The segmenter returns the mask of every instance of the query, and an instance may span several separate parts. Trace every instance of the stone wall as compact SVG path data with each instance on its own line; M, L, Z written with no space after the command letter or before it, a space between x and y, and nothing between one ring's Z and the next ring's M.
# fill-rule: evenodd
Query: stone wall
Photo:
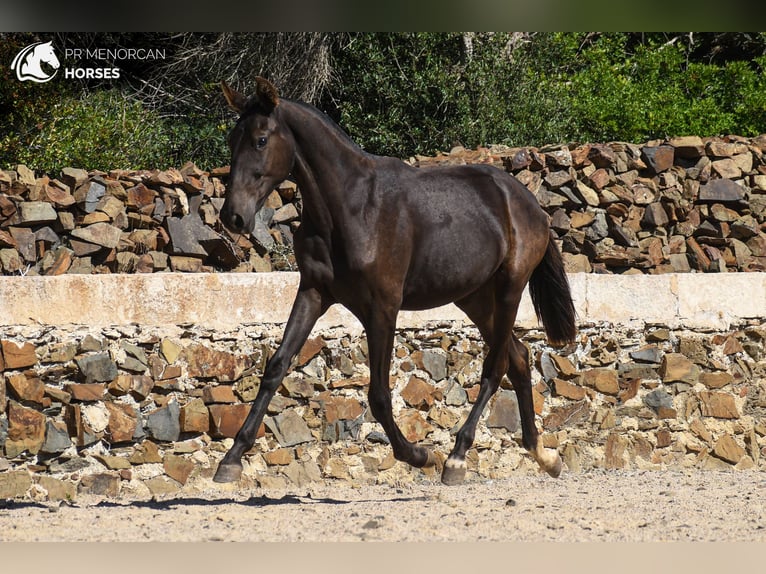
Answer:
M0 326L0 497L31 497L38 500L71 499L82 493L143 497L210 488L212 473L246 414L264 364L280 340L283 324L253 324L225 330L193 325L138 326L130 323L108 327L31 325ZM541 331L529 327L519 332L532 357L535 405L546 446L559 448L569 473L600 469L765 469L766 451L766 326L760 318L718 329L672 327L661 323L625 325L582 323L576 343L558 350L548 346ZM431 480L436 477L394 461L381 428L370 416L366 395L369 378L364 335L341 327L316 330L300 354L294 368L270 406L255 449L245 457L245 484L274 488L304 486L318 480L342 480L360 484ZM475 400L484 348L475 329L449 320L401 329L396 338L391 381L396 415L405 435L446 454L453 444L454 434ZM521 447L516 395L505 381L484 415L468 458L469 479L502 477L516 472L539 472Z
M618 142L537 148L512 148L497 146L475 150L456 149L435 157L418 157L407 160L414 165L490 163L513 174L523 182L549 214L570 272L635 273L754 271L766 270L766 134L750 139L733 136L714 138L684 137L638 145ZM228 173L228 166L206 172L188 163L178 169L143 171L113 170L107 173L67 167L57 175L40 175L22 165L0 173L0 273L7 275L43 275L111 273L296 270L291 244L303 208L299 188L287 181L268 197L250 237L229 234L219 220Z

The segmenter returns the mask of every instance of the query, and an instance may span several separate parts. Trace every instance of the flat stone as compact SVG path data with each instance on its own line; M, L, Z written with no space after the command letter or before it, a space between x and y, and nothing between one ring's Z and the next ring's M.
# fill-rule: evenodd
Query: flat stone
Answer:
M37 482L47 493L48 500L53 501L71 501L75 500L77 492L77 486L73 482L43 475L37 477Z
M190 401L181 407L180 418L180 422L181 432L207 433L210 429L210 414L208 409L203 400L199 398L195 398Z
M661 145L654 147L644 146L641 150L641 156L647 166L657 174L664 172L673 166L675 151L673 146L667 145Z
M19 205L19 212L20 216L19 225L34 225L56 221L58 217L53 205L47 202L37 201L32 202L21 202Z
M72 383L66 385L65 389L69 394L72 400L85 402L88 401L97 401L102 400L106 391L106 385L102 383Z
M295 460L281 470L284 474L292 483L301 488L322 480L321 470L317 464L312 459L304 462Z
M583 387L559 378L552 378L553 385L553 389L556 395L573 400L581 400L585 398L586 392Z
M46 416L34 409L25 407L15 401L10 400L7 409L8 430L5 445L5 457L14 458L26 451L32 454L37 454L41 449L45 441L46 423Z
M746 454L745 449L738 444L734 437L728 434L723 434L716 443L713 449L713 454L717 457L722 459L732 464L737 464Z
M402 432L409 442L417 442L422 440L435 429L434 427L426 421L418 410L414 409L403 409L400 413L397 421Z
M109 414L109 419L106 431L106 437L111 444L126 442L133 440L138 422L135 408L128 404L112 402L106 402L105 405Z
M84 184L88 179L88 173L85 169L66 167L61 170L61 179L70 189L74 189Z
M724 419L739 419L740 415L737 409L734 397L728 393L712 391L703 391L699 393L700 405L702 415L712 417Z
M0 499L15 499L24 498L27 492L32 485L32 478L30 474L27 470L12 470L12 471L0 473Z
M504 428L512 433L517 431L520 427L520 417L518 403L515 392L500 389L497 394L492 403L486 423L488 428Z
M33 366L37 363L37 359L35 347L31 342L27 342L18 344L10 340L2 340L0 344L5 365L5 369L22 369Z
M40 450L44 453L53 454L60 453L71 447L73 443L69 435L66 424L60 421L48 419L46 425L45 440Z
M306 365L320 353L326 346L324 339L320 336L318 336L307 339L297 356L296 361L296 366L301 367Z
M213 404L208 407L210 415L210 431L212 437L219 438L234 438L244 422L250 410L250 405L246 404ZM263 423L257 433L259 437L264 435L265 429Z
M118 496L120 489L121 480L119 474L115 473L95 473L85 475L81 478L78 487L78 492L81 494L96 495L110 498L114 498Z
M95 223L86 227L74 229L71 233L73 237L96 245L110 249L117 247L121 239L122 231L117 227L105 222Z
M183 355L188 365L187 372L190 377L207 379L214 378L221 382L231 382L237 380L248 366L244 357L238 356L228 352L212 349L202 344L192 344L184 349Z
M75 189L75 191L73 195L76 201L86 213L93 213L96 209L99 202L106 192L106 186L98 181L89 181L79 186Z
M595 388L598 392L611 395L617 395L619 391L618 373L616 369L604 368L594 368L582 372L580 376L581 378L581 384L588 387Z
M706 372L701 374L699 378L700 382L710 389L719 389L733 382L733 377L729 372L723 371L717 372Z
M279 448L273 451L263 453L263 458L269 466L285 466L290 464L295 458L291 449L285 448Z
M434 381L439 382L447 376L447 357L445 353L439 350L433 349L428 349L424 351L417 351L412 354L412 358L416 365L430 374Z
M364 409L358 400L352 397L334 396L330 396L324 403L325 420L330 423L340 420L354 420L363 414Z
M13 398L21 402L28 401L42 404L45 394L45 386L39 378L27 375L23 373L9 374L7 377L7 388Z
M425 381L415 376L411 376L406 386L402 389L401 394L402 399L410 406L422 410L428 410L434 403L437 389Z
M694 384L698 381L700 374L700 370L698 366L688 359L685 355L678 353L667 353L663 356L659 371L663 382L682 382L690 384Z
M282 447L291 447L303 443L313 441L314 437L304 419L293 410L288 410L278 415L267 418L265 422L266 427L272 432Z
M178 440L180 433L180 408L177 401L171 400L167 405L151 412L146 417L146 430L148 435L156 440L169 442Z
M209 385L204 388L202 394L202 398L205 404L220 403L236 403L237 399L231 385Z
M698 199L702 202L739 202L744 200L745 194L744 188L738 184L728 179L715 179L701 186L700 186Z
M163 467L165 474L182 485L186 484L188 479L195 467L194 462L184 457L172 454L166 454L163 460Z

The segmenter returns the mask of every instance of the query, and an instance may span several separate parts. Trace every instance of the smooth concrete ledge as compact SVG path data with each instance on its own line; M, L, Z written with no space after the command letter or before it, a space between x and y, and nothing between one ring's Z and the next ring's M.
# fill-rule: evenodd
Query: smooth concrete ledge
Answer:
M243 324L286 323L298 285L298 273L228 274L67 275L55 277L0 277L0 325L44 324L49 325L83 324L97 326L128 324L163 325L196 324L218 329L232 329ZM571 274L569 278L580 324L603 322L634 325L661 324L673 327L724 329L749 319L766 319L766 273L731 273L725 274L606 275L590 274ZM399 328L416 328L432 322L453 321L471 323L454 304L426 311L399 313ZM362 325L344 308L336 304L320 320L316 328L342 327L358 333ZM538 325L529 296L524 294L516 325L530 328Z

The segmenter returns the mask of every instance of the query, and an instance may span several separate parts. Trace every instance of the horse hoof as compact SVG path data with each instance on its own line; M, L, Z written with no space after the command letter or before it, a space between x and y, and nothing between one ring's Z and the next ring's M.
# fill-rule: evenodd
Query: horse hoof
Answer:
M463 483L467 470L467 466L465 461L449 459L445 462L441 477L442 483L448 486L454 486Z
M558 478L561 474L563 465L560 457L557 452L557 457L553 464L546 468L545 469L550 476L554 478Z
M217 483L226 483L235 482L241 478L243 468L241 464L223 464L222 462L219 466L212 480Z

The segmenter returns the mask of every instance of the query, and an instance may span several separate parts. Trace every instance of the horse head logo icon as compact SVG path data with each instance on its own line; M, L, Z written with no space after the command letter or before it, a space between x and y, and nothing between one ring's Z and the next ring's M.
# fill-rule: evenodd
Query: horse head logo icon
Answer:
M47 42L38 42L30 45L22 49L15 57L10 67L16 72L17 78L21 81L30 81L38 83L43 83L52 79L56 74L60 66L60 63L53 48L51 40ZM52 72L44 71L42 67L43 62L54 69Z

